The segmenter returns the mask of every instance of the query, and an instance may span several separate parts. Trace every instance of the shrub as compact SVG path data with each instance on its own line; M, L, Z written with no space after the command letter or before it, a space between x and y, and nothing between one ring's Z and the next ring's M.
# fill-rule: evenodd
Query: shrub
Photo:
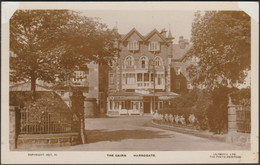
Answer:
M198 125L199 128L203 130L207 129L208 127L207 112L206 114L207 109L211 103L211 97L209 93L205 90L194 89L186 92L171 100L172 104L171 104L157 112L160 114L166 114L174 116L178 115L179 116L183 116L182 122L179 120L174 120L176 124L187 123L185 124L194 125ZM188 120L191 114L193 114L195 119L193 119L197 121L192 123Z
M238 90L237 90L231 93L230 92L230 96L232 99L233 104L247 106L245 107L250 107L251 105L251 88L246 88Z

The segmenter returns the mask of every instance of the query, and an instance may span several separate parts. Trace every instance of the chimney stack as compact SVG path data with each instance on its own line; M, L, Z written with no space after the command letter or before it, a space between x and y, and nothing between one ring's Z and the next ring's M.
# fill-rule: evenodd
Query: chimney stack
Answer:
M160 34L165 38L166 38L166 34L167 30L166 32L165 28L161 30Z
M182 36L180 36L179 39L179 45L181 49L184 49L185 47L184 37Z
M183 35L182 37L181 35L179 38L179 45L181 49L185 49L186 45L189 45L189 43L188 39L184 39Z

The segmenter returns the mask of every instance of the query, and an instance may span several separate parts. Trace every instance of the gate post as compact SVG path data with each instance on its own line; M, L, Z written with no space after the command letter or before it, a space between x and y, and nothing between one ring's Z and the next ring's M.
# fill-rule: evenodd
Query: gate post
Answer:
M228 111L228 133L227 140L228 142L232 142L235 140L233 139L237 131L236 113L237 106L233 104L230 96L227 98L229 98Z
M78 117L80 121L79 126L80 130L79 131L83 145L84 144L86 143L85 130L85 126L84 109L84 101L85 97L83 95L82 91L78 90L77 90L75 91L74 91L72 96L70 98L72 101L72 109L73 113L75 113Z
M10 106L9 109L9 146L10 150L15 150L13 149L17 148L17 138L19 122L18 120L17 111L18 110L16 106Z

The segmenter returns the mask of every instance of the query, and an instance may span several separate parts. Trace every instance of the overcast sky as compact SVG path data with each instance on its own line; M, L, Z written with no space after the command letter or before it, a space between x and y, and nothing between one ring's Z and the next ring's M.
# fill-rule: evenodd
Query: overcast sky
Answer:
M95 10L89 10L87 11L81 11L83 15L90 17L97 17L101 18L100 22L107 24L109 28L113 28L117 23L118 30L120 34L127 34L134 26L141 34L145 35L151 31L155 28L160 32L164 27L168 32L170 24L172 34L175 38L174 43L178 42L179 35L190 40L191 31L191 27L194 16L194 11L121 11L109 10L105 11Z

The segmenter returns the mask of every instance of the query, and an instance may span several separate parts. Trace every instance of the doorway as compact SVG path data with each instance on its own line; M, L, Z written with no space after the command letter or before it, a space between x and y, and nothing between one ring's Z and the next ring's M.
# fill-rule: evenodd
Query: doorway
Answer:
M150 102L144 102L144 113L150 113Z

